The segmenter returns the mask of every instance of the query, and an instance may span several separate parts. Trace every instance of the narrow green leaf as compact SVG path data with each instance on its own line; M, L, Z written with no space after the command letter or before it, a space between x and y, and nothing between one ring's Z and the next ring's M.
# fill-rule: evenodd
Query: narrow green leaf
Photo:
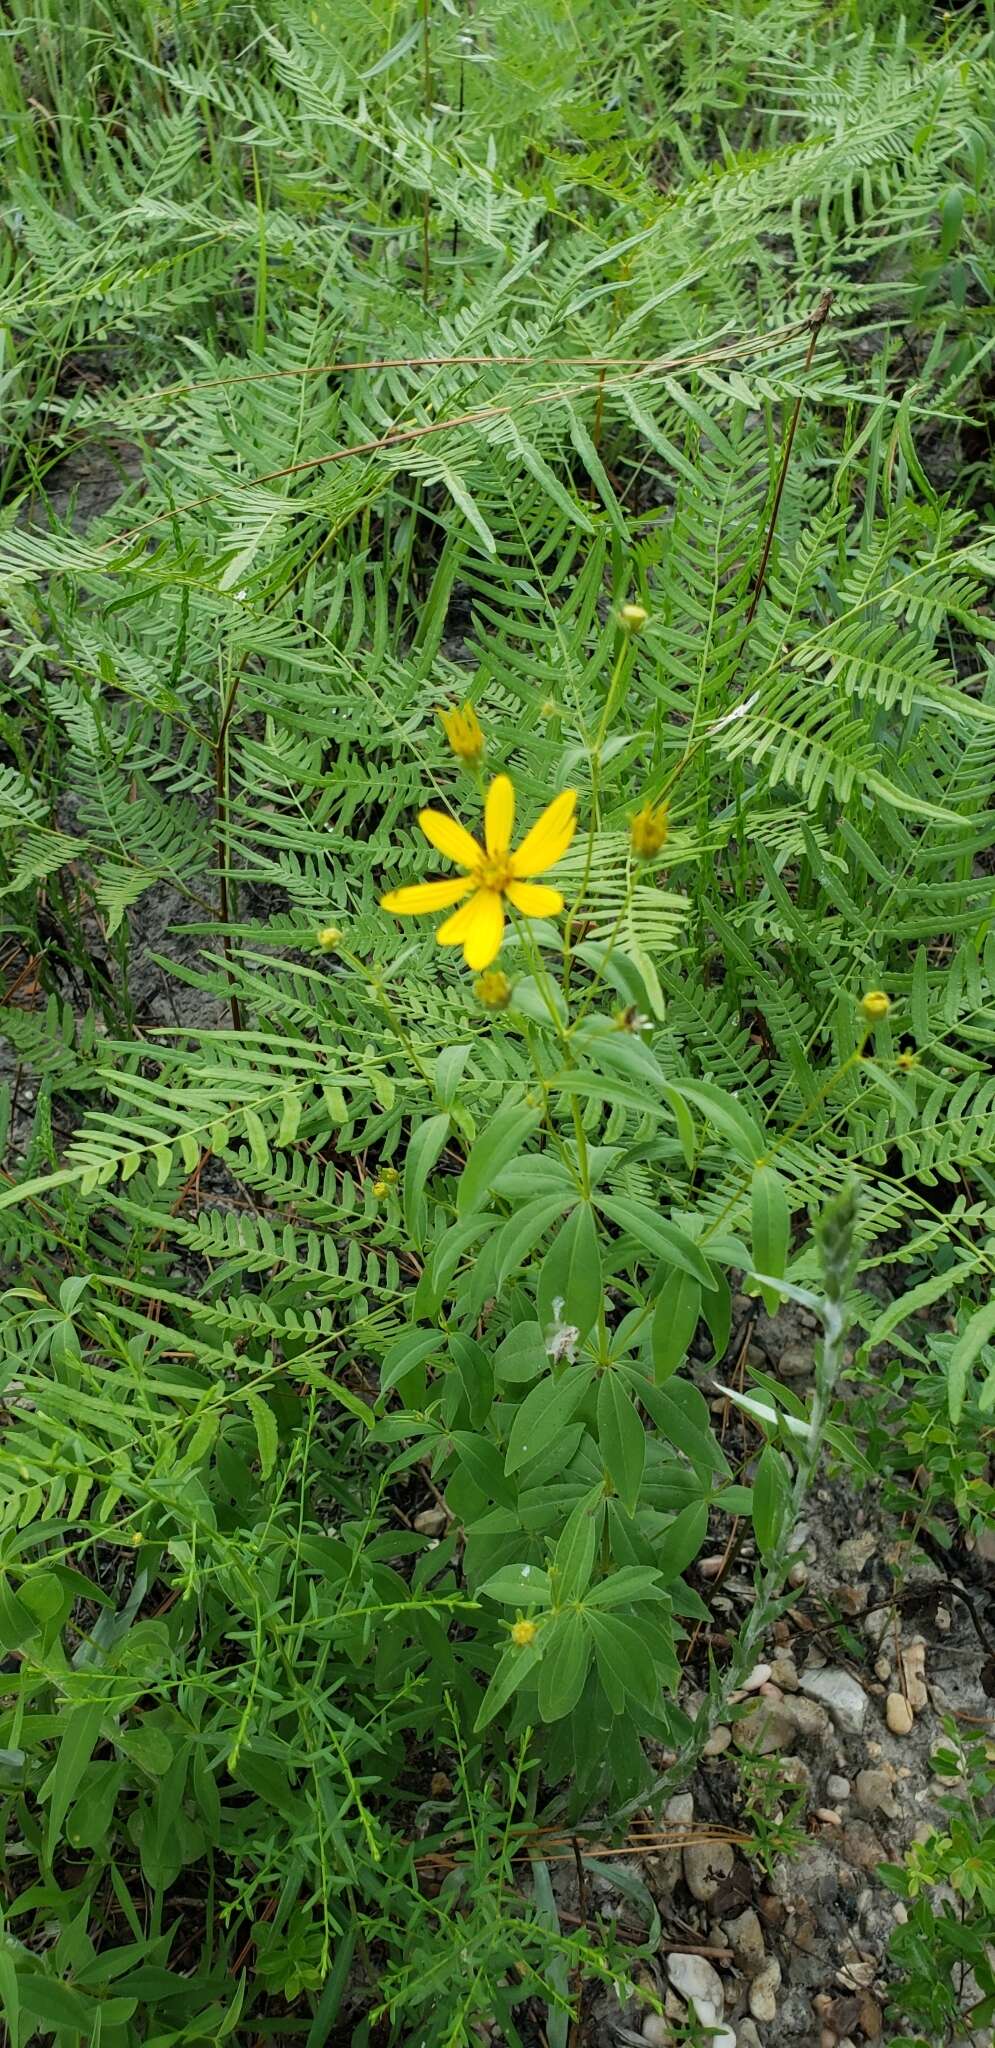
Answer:
M677 1515L655 1547L655 1561L663 1583L668 1584L680 1577L699 1552L707 1534L708 1524L708 1507L704 1501L691 1503Z
M707 1291L717 1286L714 1272L697 1244L680 1227L648 1210L628 1198L604 1196L598 1193L598 1207L655 1259L677 1267L693 1275Z
M957 1424L961 1418L969 1372L985 1346L995 1334L995 1297L973 1315L954 1345L947 1364L947 1385L949 1414L952 1423Z
M522 1089L515 1089L473 1145L458 1183L457 1210L460 1218L466 1218L485 1203L494 1178L503 1166L520 1152L541 1120L541 1110L527 1106Z
M790 1212L784 1184L779 1174L770 1166L759 1166L754 1171L751 1194L753 1262L758 1272L779 1279L784 1277L790 1238ZM767 1315L774 1315L779 1307L779 1297L771 1288L760 1288Z
M89 1705L81 1704L64 1711L61 1721L58 1755L39 1795L48 1806L46 1834L46 1853L50 1860L59 1842L62 1825L70 1805L79 1792L82 1777L98 1739L105 1709L101 1704Z
M753 1484L752 1514L757 1543L763 1557L769 1557L775 1549L782 1535L791 1499L791 1486L783 1456L770 1444L766 1444L759 1459Z
M580 1501L570 1514L557 1544L550 1575L559 1604L579 1599L588 1587L593 1566L601 1517L597 1511L602 1490L599 1486L592 1495Z
M552 1624L545 1625L546 1638L539 1678L538 1703L541 1720L548 1723L563 1718L576 1706L582 1692L592 1652L592 1639L579 1613L569 1612L558 1616Z
M474 1733L483 1730L506 1703L513 1692L533 1671L543 1655L542 1636L530 1645L510 1644L503 1654L486 1690L474 1726Z
M590 1369L568 1368L559 1379L549 1375L526 1395L512 1422L504 1470L509 1475L542 1453L554 1440L572 1416L587 1392L592 1375Z
M247 1393L244 1399L252 1417L256 1435L261 1475L263 1481L268 1478L275 1464L278 1450L278 1429L275 1415L266 1400L256 1393Z
M424 1241L426 1206L423 1196L426 1182L442 1151L450 1129L449 1112L442 1112L429 1118L414 1131L407 1149L403 1179L403 1206L406 1230L413 1245L421 1249Z
M701 1312L701 1288L697 1278L678 1267L666 1277L656 1301L651 1329L651 1346L656 1382L661 1385L675 1372L685 1357L695 1332Z
M566 1218L544 1260L539 1278L537 1300L540 1327L545 1330L558 1319L577 1330L579 1338L585 1337L595 1323L603 1301L603 1280L597 1229L590 1204L582 1201Z
M599 1445L604 1463L616 1492L631 1514L638 1504L646 1453L646 1431L624 1381L616 1370L607 1368L602 1371L598 1388L597 1419Z

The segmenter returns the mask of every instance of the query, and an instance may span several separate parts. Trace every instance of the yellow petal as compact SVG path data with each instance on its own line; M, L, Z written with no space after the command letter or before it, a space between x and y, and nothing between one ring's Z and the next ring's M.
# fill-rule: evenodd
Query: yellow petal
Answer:
M465 962L473 969L480 970L490 965L499 951L503 935L504 919L500 895L492 890L478 890L467 904L437 929L436 938L441 945L463 945Z
M420 812L418 822L423 832L432 845L447 858L466 869L474 869L483 857L481 849L464 827L448 815L429 809Z
M512 882L507 887L505 893L512 904L524 915L530 917L548 917L557 915L563 909L564 900L560 891L548 885L525 882Z
M566 789L550 803L512 856L512 872L518 877L542 873L560 859L570 845L576 829L576 791Z
M442 946L459 945L463 944L473 923L475 908L479 891L475 891L470 901L463 906L457 913L438 927L436 931L437 942Z
M508 852L514 820L515 800L513 785L507 775L499 775L492 780L487 794L485 806L485 835L487 851L490 856L498 856Z
M468 877L456 877L413 885L387 893L381 899L381 907L396 914L403 915L417 914L445 908L461 900L473 886Z

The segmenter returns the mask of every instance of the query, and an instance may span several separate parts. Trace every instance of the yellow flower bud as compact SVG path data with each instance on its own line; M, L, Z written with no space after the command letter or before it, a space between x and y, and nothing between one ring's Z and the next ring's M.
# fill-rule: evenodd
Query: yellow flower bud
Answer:
M633 852L641 859L650 859L656 856L666 843L669 833L669 814L666 804L654 805L647 799L640 812L631 819L630 830L630 842Z
M626 602L620 606L618 613L618 620L623 629L630 633L638 633L648 620L649 613L642 605L636 602Z
M556 701L551 698L546 698L540 706L540 714L544 719L548 720L558 715L560 708Z
M522 1647L530 1645L534 1640L538 1632L536 1623L531 1620L519 1619L512 1625L510 1633L512 1642L517 1646Z
M475 996L482 1006L489 1010L498 1011L504 1010L509 1004L512 991L512 985L508 977L500 970L488 970L481 974L473 984Z
M332 950L340 941L342 937L342 931L338 928L331 925L320 930L317 934L317 943L320 949L324 951Z
M909 1071L915 1068L919 1063L918 1053L910 1050L904 1050L897 1055L896 1064L902 1071Z
M888 1016L891 1008L891 1001L887 994L879 990L871 990L864 994L860 1003L860 1009L865 1020L870 1024L876 1024Z
M391 1166L382 1169L382 1180L389 1186L395 1185L399 1179L399 1173L397 1169Z
M440 708L437 714L451 749L457 757L470 763L477 761L483 752L484 735L475 711L472 705L466 702L463 706L447 710Z
M388 1184L386 1180L379 1178L372 1183L372 1190L373 1194L376 1198L381 1199L388 1193Z

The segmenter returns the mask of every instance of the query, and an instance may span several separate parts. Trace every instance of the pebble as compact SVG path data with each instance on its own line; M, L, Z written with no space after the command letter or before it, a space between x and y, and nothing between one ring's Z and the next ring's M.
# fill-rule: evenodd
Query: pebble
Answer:
M789 1343L783 1347L777 1355L775 1362L777 1377L790 1379L806 1377L814 1371L814 1350L809 1346Z
M792 1755L782 1758L780 1775L783 1783L799 1790L809 1796L812 1791L812 1775L807 1765L802 1758Z
M843 1856L853 1869L871 1872L885 1859L885 1849L866 1821L854 1820L847 1825L843 1834L841 1847Z
M444 1529L448 1521L448 1515L446 1509L441 1507L433 1507L421 1511L413 1517L413 1529L419 1533L437 1534Z
M879 1655L874 1664L875 1675L881 1682L888 1682L892 1676L892 1668L890 1659L884 1655Z
M842 1827L843 1823L841 1814L833 1808L820 1807L815 1809L815 1817L825 1824L835 1827Z
M737 2048L762 2048L761 2038L752 2020L744 2018L739 2024L735 2038Z
M779 1962L772 1956L750 1986L748 1996L750 2012L754 2019L766 2023L772 2022L777 2017L777 2006L776 1993L781 1983L781 1971Z
M784 1691L795 1693L799 1687L799 1678L793 1657L782 1651L772 1659L770 1667L770 1677L776 1685Z
M868 1815L880 1811L892 1818L896 1817L898 1809L893 1790L893 1773L886 1767L864 1769L858 1773L855 1782L855 1793L857 1805Z
M720 1755L730 1747L733 1739L731 1727L721 1724L714 1729L705 1744L702 1752L705 1757L712 1757Z
M923 1639L917 1639L899 1651L899 1662L904 1683L903 1688L905 1696L914 1712L923 1710L928 1705L928 1694L925 1682L925 1669L926 1647Z
M850 1782L847 1778L837 1774L830 1774L826 1782L826 1792L829 1799L835 1802L845 1801L849 1798L851 1789Z
M733 1732L733 1739L737 1748L752 1755L764 1755L788 1752L795 1746L796 1727L782 1705L766 1700L757 1702L737 1723Z
M863 1687L848 1673L840 1670L828 1669L803 1674L800 1683L802 1692L808 1697L821 1702L827 1707L838 1727L847 1734L859 1735L863 1727L869 1702Z
M763 1932L759 1917L753 1908L747 1908L742 1914L724 1924L724 1932L738 1964L746 1976L751 1979L763 1969L766 1957Z
M914 1717L911 1707L901 1693L893 1692L888 1695L886 1703L886 1720L889 1731L896 1736L908 1735L913 1728Z
M783 1703L782 1710L789 1719L793 1727L802 1739L823 1746L828 1745L832 1737L832 1725L826 1709L817 1702L798 1696L794 1696Z
M692 1822L694 1815L694 1801L692 1793L680 1793L671 1797L664 1809L664 1817L671 1826L684 1827Z
M788 1569L788 1583L792 1588L797 1589L804 1587L808 1579L808 1569L804 1563L797 1561Z
M683 1850L683 1865L685 1881L694 1898L704 1904L710 1903L733 1872L735 1858L732 1846L728 1842L706 1840L689 1843Z
M711 1580L719 1577L725 1558L721 1555L712 1555L699 1561L698 1570L701 1576L707 1580Z
M859 1575L874 1554L878 1546L878 1536L872 1531L868 1530L842 1542L837 1553L837 1561L839 1569L844 1576Z
M643 2021L641 2032L643 2040L650 2044L652 2048L668 2048L668 2044L672 2044L674 2037L670 2023L663 2015L650 2012Z

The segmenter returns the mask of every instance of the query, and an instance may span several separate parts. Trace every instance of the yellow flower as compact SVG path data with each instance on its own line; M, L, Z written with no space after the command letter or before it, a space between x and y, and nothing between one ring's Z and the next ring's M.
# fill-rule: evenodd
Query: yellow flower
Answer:
M534 1640L537 1634L537 1625L533 1620L519 1619L511 1627L510 1633L512 1642L517 1646L524 1647L530 1645Z
M619 607L618 619L624 630L633 633L640 631L647 621L649 616L648 611L640 604L636 602L626 602Z
M479 976L474 984L474 994L483 1007L497 1011L505 1009L509 1003L512 991L512 985L508 977L500 970L488 970Z
M631 819L630 838L632 849L639 858L652 859L664 846L669 835L669 812L665 804L655 806L647 800L640 811Z
M386 1180L382 1178L378 1178L373 1181L372 1186L373 1195L378 1199L382 1199L389 1192L389 1186Z
M465 963L477 972L488 967L496 958L503 940L505 899L525 917L542 918L557 915L564 906L560 891L527 879L550 869L568 849L576 828L576 791L564 790L550 803L515 852L510 849L516 797L509 777L501 775L492 780L484 806L485 848L481 847L463 826L447 815L428 808L419 813L419 825L431 845L465 871L456 878L422 883L390 892L381 898L382 907L398 915L423 914L459 903L463 906L436 930L439 945L462 945Z
M902 1071L909 1071L915 1068L919 1063L918 1054L910 1050L904 1050L897 1055L896 1064Z
M324 928L317 933L317 945L324 951L332 950L342 938L342 933L340 929L333 926L329 926Z
M887 994L879 990L870 990L862 998L860 1004L861 1013L870 1025L882 1021L890 1013L891 1001Z
M440 708L437 713L452 751L460 758L471 763L479 759L484 747L484 736L474 707L466 702L462 707L445 710Z

